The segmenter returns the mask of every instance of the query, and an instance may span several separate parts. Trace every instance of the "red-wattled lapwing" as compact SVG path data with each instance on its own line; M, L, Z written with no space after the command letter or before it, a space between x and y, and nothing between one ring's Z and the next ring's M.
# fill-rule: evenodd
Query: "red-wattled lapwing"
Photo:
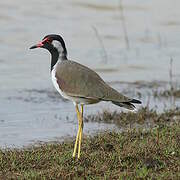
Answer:
M61 36L55 34L51 34L44 37L42 41L35 45L29 49L40 48L44 48L48 50L51 54L51 75L52 81L56 89L63 97L72 101L75 106L77 114L79 126L74 147L73 157L75 157L78 142L79 140L78 155L78 159L80 156L81 142L82 138L83 128L83 109L84 105L97 103L101 101L110 101L114 104L125 108L134 111L135 107L132 103L140 104L141 102L138 100L129 98L121 94L117 91L104 82L102 78L95 72L87 67L82 65L78 63L67 59L67 52L64 40ZM78 105L81 107L81 111L79 110Z

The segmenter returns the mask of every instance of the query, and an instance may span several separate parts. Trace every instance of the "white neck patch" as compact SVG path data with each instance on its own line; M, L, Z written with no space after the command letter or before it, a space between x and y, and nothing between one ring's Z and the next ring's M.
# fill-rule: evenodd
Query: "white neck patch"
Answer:
M64 50L60 42L56 40L53 40L52 43L53 46L58 50L59 54L62 54Z

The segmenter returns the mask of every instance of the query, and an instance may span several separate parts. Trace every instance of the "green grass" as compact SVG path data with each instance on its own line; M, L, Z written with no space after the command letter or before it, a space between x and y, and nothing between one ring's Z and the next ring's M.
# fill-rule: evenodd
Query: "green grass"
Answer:
M45 144L38 147L34 147L22 149L12 149L0 150L0 179L79 179L128 179L180 179L180 125L179 121L175 122L171 125L167 125L166 120L157 128L155 128L148 131L140 130L130 130L127 132L120 133L112 132L105 132L93 137L84 137L82 145L82 151L81 158L78 160L72 158L72 154L74 142L70 141L66 141L60 144L56 143L52 144ZM169 112L166 116L164 114L158 115L159 119L164 118L172 117L173 112ZM180 117L178 113L175 113L177 119ZM154 114L151 118L157 118Z
M90 115L86 117L85 118L85 122L89 122L87 121L93 122L97 122L101 123L102 122L111 124L115 124L117 127L124 128L138 124L144 126L148 123L149 124L153 127L156 126L162 126L165 124L170 124L176 122L180 122L180 108L176 107L178 108L168 110L164 110L164 112L160 114L156 112L158 111L151 109L147 108L149 107L144 107L140 109L139 109L137 113L130 112L130 111L126 113L124 112L119 113L118 111L110 112L106 110L102 113L99 113L95 115Z

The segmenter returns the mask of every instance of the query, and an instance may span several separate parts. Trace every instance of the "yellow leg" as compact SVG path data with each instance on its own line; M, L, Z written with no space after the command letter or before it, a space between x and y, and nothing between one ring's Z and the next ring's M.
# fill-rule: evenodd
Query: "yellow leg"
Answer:
M80 121L79 126L80 124L79 129L79 141L78 154L78 158L80 158L81 142L82 140L83 126L83 105L81 105L81 114Z
M77 150L77 145L80 133L80 115L81 117L78 107L78 105L76 105L76 109L78 121L78 125L79 125L77 134L75 143L74 147L73 156L74 158Z

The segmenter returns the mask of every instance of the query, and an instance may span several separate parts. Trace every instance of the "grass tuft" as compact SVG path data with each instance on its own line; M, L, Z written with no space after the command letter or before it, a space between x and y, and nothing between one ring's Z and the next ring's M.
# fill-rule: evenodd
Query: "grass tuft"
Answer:
M92 137L84 137L82 145L82 151L81 158L78 160L72 158L72 154L74 142L70 141L64 142L63 143L45 144L38 147L34 147L22 149L12 149L0 150L0 179L75 179L79 178L94 179L123 179L128 177L130 179L180 179L180 126L179 121L167 124L167 118L170 122L174 117L178 117L180 114L179 110L170 111L158 114L154 111L148 111L143 109L138 112L139 115L125 114L111 113L102 114L101 119L120 119L120 115L124 124L125 120L139 118L139 120L149 118L154 119L155 122L161 122L161 126L145 131L141 129L132 129L122 133L112 132L105 132Z

